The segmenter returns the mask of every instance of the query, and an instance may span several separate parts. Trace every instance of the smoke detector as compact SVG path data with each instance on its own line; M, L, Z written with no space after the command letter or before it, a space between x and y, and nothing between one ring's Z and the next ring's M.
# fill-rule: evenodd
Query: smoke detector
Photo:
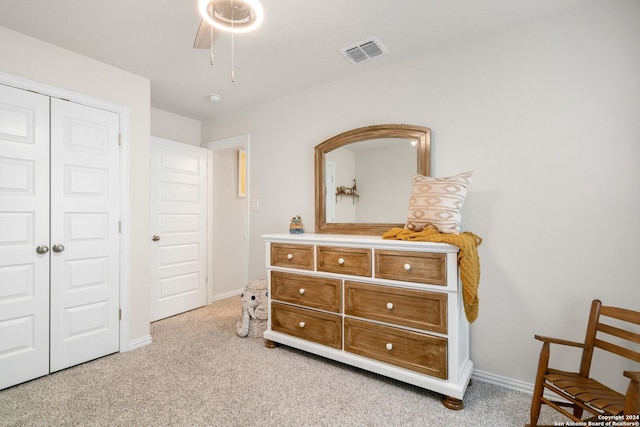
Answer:
M211 102L220 102L223 96L217 93L210 93L209 92L208 97Z
M386 54L388 49L375 37L374 37L339 50L340 53L348 59L351 63L355 64L367 61L373 58Z

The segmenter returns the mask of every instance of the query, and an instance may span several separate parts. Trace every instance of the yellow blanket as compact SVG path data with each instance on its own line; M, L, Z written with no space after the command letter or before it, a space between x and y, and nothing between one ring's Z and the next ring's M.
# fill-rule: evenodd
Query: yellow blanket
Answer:
M466 317L469 322L475 321L478 315L479 307L478 291L480 275L480 263L477 248L482 242L482 238L470 232L465 232L458 234L439 233L434 226L429 226L421 231L417 232L401 228L395 227L385 233L382 237L386 239L435 242L452 244L459 247L458 258L458 263L460 267L460 279L462 284L463 300Z

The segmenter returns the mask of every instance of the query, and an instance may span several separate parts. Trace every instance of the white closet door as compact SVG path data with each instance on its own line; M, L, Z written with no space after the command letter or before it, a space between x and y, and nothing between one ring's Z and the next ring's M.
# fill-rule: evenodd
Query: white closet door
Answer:
M151 320L154 321L206 305L207 231L206 227L207 213L207 149L153 137L151 141L150 180L150 223L152 231L150 265L151 293Z
M49 367L49 253L36 253L36 248L41 244L43 252L49 243L49 97L0 84L0 389L48 374Z
M114 113L58 99L51 99L51 341L50 368L52 372L109 354L119 350L119 142L119 116Z

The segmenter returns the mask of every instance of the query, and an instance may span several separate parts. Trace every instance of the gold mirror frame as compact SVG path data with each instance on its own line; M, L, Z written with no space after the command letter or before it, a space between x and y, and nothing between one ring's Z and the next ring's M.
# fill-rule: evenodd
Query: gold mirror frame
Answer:
M325 190L325 155L329 152L352 143L370 139L395 138L411 139L417 141L417 164L416 173L430 177L430 129L425 127L399 124L385 124L359 128L344 132L325 141L315 147L315 233L334 234L381 235L393 227L404 227L404 224L388 223L326 223Z

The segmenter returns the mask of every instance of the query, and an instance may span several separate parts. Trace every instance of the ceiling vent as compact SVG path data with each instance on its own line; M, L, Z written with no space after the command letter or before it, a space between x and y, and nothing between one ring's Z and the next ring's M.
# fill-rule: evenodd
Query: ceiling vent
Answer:
M346 47L340 50L340 53L346 57L353 64L364 62L387 53L387 50L378 39L374 37L351 46Z

